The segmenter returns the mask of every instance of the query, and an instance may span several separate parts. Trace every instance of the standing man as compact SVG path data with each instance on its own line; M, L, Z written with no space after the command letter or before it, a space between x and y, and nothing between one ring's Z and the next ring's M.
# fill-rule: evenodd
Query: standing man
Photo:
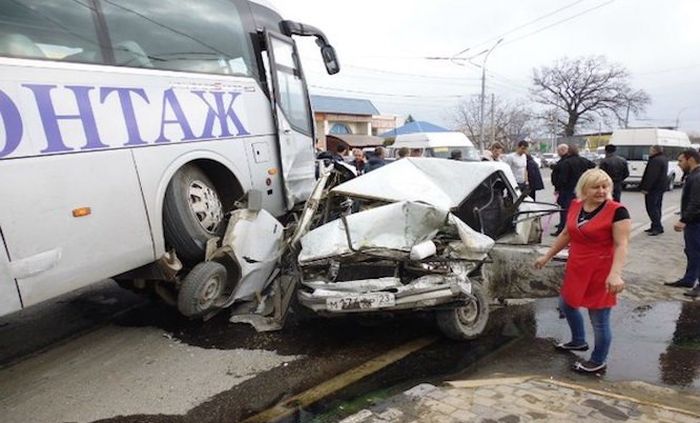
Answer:
M594 163L578 154L578 149L576 145L568 146L566 156L562 157L555 167L556 177L553 170L552 180L555 187L555 191L558 193L557 202L561 209L560 216L560 222L555 232L550 235L557 236L563 231L566 224L569 206L572 200L576 197L575 190L576 185L581 175L587 170L595 167Z
M529 145L528 141L522 140L518 142L515 152L509 154L503 157L502 161L510 166L511 169L520 190L525 193L529 192L529 188L527 178L527 156Z
M386 164L384 159L385 155L385 151L383 147L376 147L373 154L368 161L367 165L365 167L365 173L369 172L385 165Z
M599 163L599 168L607 173L611 178L613 182L613 190L612 195L615 202L620 202L621 197L622 183L629 175L629 171L627 163L625 159L615 154L616 150L616 146L608 143L605 148L606 157Z
M695 298L700 297L700 286L694 287L700 276L700 153L692 148L682 152L678 158L678 164L687 176L682 192L681 203L681 216L679 221L674 224L675 231L684 233L685 249L687 260L685 275L677 281L665 284L666 286L694 288L683 294Z
M536 202L536 191L544 189L544 185L543 181L539 167L533 157L529 154L527 154L527 178L530 190L529 195Z
M645 197L645 205L647 213L651 221L651 227L644 231L651 236L656 236L664 232L661 222L663 196L668 186L668 158L664 155L662 146L654 145L649 148L650 155L640 184L640 188Z

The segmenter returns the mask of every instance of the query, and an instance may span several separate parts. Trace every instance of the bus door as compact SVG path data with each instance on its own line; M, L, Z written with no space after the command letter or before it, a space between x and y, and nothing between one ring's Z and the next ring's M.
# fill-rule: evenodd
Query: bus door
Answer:
M22 308L15 279L11 271L7 249L6 249L2 235L2 228L0 228L0 315L4 315L20 309Z
M279 153L288 211L296 204L307 200L315 182L315 156L311 110L307 91L294 41L290 38L279 33L266 31L267 47L273 91L273 105L275 113L279 140Z

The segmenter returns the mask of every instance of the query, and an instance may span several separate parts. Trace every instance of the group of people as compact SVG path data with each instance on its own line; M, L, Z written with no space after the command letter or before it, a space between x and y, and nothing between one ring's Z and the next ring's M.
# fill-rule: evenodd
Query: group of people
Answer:
M385 165L386 163L386 148L379 146L374 148L371 153L366 155L360 148L352 148L352 159L350 163L356 170L358 175L369 172ZM334 151L323 151L318 154L317 159L330 159L338 161L345 161L345 157L348 153L348 148L345 144L339 143ZM423 150L419 148L411 148L403 147L397 150L397 159L401 159L407 157L421 157L423 154ZM450 157L453 159L461 160L461 151L459 157Z
M353 159L349 162L356 170L358 175L369 172L385 165L385 149L382 147L376 147L368 160L365 156L364 152L358 148L354 148L352 152ZM317 159L323 159L334 160L344 162L349 149L345 144L339 143L334 151L323 151L317 155Z
M504 154L504 148L499 142L493 143L483 159L486 161L501 161L508 164L511 168L521 192L527 193L534 200L536 200L536 192L544 189L544 184L538 164L529 153L529 142L525 140L518 141L515 152L508 154Z

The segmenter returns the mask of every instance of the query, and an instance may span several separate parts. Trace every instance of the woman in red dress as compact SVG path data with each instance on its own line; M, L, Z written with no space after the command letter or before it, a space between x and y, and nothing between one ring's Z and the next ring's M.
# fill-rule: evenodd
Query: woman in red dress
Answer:
M586 340L583 318L579 308L587 308L593 329L595 346L589 361L575 363L574 370L585 373L595 373L604 371L612 337L610 326L610 310L616 303L616 294L625 289L621 274L627 253L631 222L629 213L625 207L612 200L612 179L601 169L591 169L582 174L576 186L577 199L572 202L568 212L566 226L545 255L538 258L535 263L535 268L542 268L551 258L568 245L569 255L560 297L560 309L564 312L571 331L572 338L570 342L556 344L556 349L564 351L585 351L589 348Z

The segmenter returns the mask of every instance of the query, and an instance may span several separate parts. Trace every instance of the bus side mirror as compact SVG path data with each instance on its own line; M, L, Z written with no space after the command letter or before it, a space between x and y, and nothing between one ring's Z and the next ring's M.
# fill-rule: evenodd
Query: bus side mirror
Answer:
M328 74L331 75L338 73L340 71L340 67L335 50L331 45L327 44L321 47L321 53L323 60L325 66Z

